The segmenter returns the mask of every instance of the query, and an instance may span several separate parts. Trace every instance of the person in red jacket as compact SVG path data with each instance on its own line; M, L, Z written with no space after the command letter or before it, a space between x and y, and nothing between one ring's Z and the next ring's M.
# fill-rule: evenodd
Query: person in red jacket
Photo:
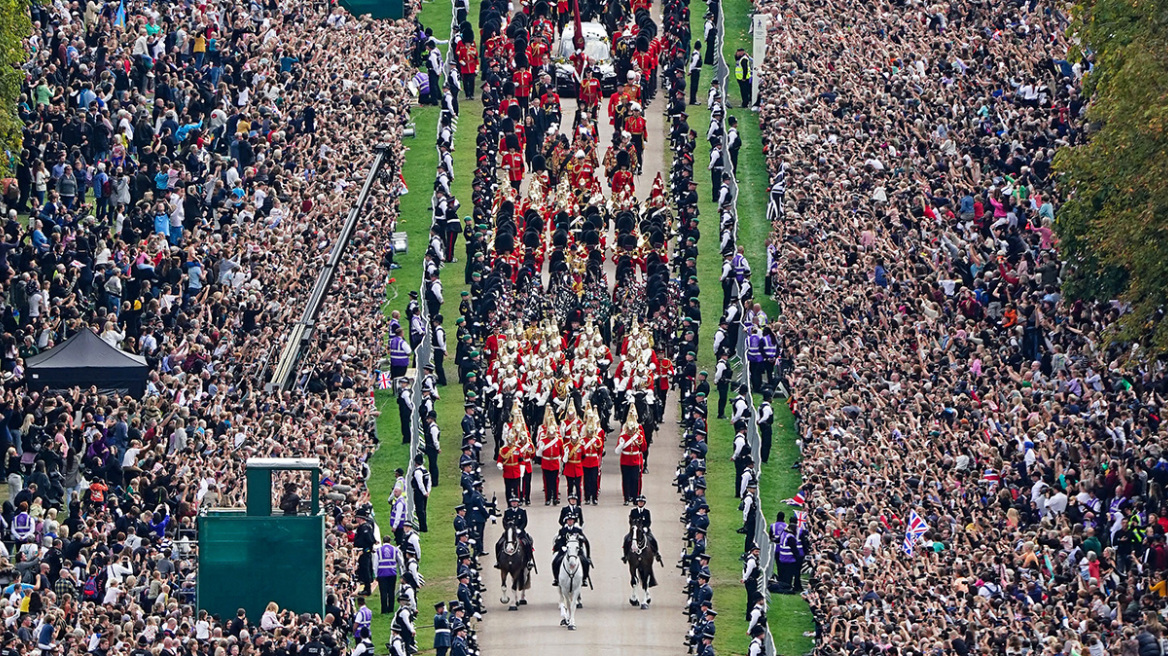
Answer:
M584 471L583 469L584 449L579 430L576 428L571 431L566 441L565 439L564 466L563 472L567 482L567 493L580 497L582 479Z
M582 503L587 504L597 505L598 498L601 462L604 452L604 429L600 427L600 422L595 410L589 410L587 419L584 425L582 442L583 456L582 460L584 493Z
M578 95L580 101L588 110L592 115L595 121L602 94L600 81L596 78L592 68L586 69L584 78L580 83Z
M512 82L514 83L515 91L514 95L520 106L526 111L528 107L533 85L533 78L531 72L528 68L521 68L512 74Z
M503 158L503 168L507 169L510 183L513 189L517 191L520 189L525 171L524 159L522 153L517 150L512 150L504 153Z
M545 506L553 504L559 505L560 501L559 487L558 487L561 462L564 454L563 436L552 412L545 412L545 420L538 432L536 454L541 460L541 468L544 482Z
M456 52L463 88L468 100L473 100L476 76L478 67L478 52L475 42L460 41L456 47Z
M631 110L631 116L625 119L623 126L623 130L630 133L637 156L637 168L639 174L640 168L640 164L643 160L643 150L648 137L647 124L639 104L633 103Z
M642 456L645 446L645 436L644 429L639 423L636 408L631 408L627 420L617 441L616 450L620 458L620 466L622 477L622 491L624 499L624 505L629 505L641 492Z
M623 195L627 196L631 196L635 194L635 186L633 173L627 168L619 168L613 175L610 185L614 197Z
M523 476L524 446L529 440L520 406L516 404L510 421L504 428L503 434L504 446L500 449L497 461L497 467L502 471L504 480L506 498L520 498Z

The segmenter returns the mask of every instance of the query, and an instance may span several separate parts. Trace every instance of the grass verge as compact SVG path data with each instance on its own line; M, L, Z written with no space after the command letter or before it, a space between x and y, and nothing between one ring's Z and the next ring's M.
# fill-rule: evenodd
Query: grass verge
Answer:
M440 389L441 398L436 404L439 425L442 429L442 451L439 458L439 478L428 503L428 532L421 535L421 572L425 582L418 595L417 644L423 653L433 653L432 604L453 599L457 588L453 523L454 507L462 502L457 467L461 437L459 426L464 404L452 358L454 347L454 325L460 293L464 288L464 260L461 241L457 247L459 261L445 265L442 278L447 302L444 307L449 353L445 365L449 386ZM422 260L426 250L431 219L430 201L437 164L436 129L439 109L428 106L415 106L411 112L417 135L404 144L409 148L403 173L410 193L401 198L399 229L408 233L410 250L396 259L402 267L394 272L396 281L387 291L386 312L405 309L409 291L419 289L422 277ZM377 429L383 443L371 462L369 488L382 532L388 532L388 499L395 481L394 470L399 467L408 470L410 446L402 443L396 400L386 391L378 391L376 397L381 413ZM482 112L481 102L460 100L461 124L454 137L454 193L469 212L474 166L476 125ZM419 20L444 33L451 6L445 2L424 2ZM382 615L376 594L368 601L374 613L373 638L378 646L389 639L391 615ZM477 17L481 0L471 0L469 16Z
M716 419L716 398L711 399L710 446L707 474L711 521L709 544L716 604L723 621L714 644L718 653L745 654L750 640L745 631L745 592L740 581L744 541L735 531L741 524L741 514L734 493L734 468L730 458L733 430L728 421ZM728 114L737 118L742 145L736 177L739 185L738 207L738 240L756 272L765 273L766 246L771 230L766 214L768 176L762 151L761 132L757 114L741 107L731 107ZM691 126L699 136L695 159L704 231L699 249L698 268L704 310L709 318L720 313L721 302L719 236L716 204L709 198L714 181L703 165L709 161L709 146L704 138L711 118L705 109L691 112ZM791 512L779 500L792 496L802 480L799 471L790 468L799 459L792 416L784 403L775 403L776 418L770 462L762 467L760 495L764 510L772 516L781 509ZM769 620L778 655L800 655L812 649L813 642L802 634L812 628L811 614L805 601L799 596L774 595L770 600ZM722 0L725 33L723 54L732 72L726 92L731 104L740 104L737 86L733 79L734 53L739 46L750 48L751 0ZM710 348L717 325L712 319L702 324L699 333L702 346L698 359L700 367L712 373L715 362ZM698 96L704 101L714 72L710 66L704 68ZM755 297L772 318L778 311L777 302L761 293ZM691 11L691 31L700 38L704 21L701 11ZM763 288L761 274L755 282L760 293Z

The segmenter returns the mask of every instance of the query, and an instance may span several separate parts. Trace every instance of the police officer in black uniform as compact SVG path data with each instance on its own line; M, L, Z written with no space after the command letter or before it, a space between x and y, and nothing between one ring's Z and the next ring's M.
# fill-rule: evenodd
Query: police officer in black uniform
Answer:
M371 585L375 577L373 569L373 550L376 546L376 541L374 529L365 512L360 510L356 516L358 522L353 544L360 551L357 568L357 578L365 586L359 594L364 595L371 595Z
M553 559L553 586L559 587L558 576L566 545L570 537L575 536L579 539L582 549L580 554L583 567L584 582L588 583L591 564L590 555L590 545L581 528L576 525L576 517L574 513L565 517L565 524L558 533L553 545L555 555Z
M509 500L509 507L503 512L503 526L505 527L513 525L520 533L520 540L527 551L530 563L534 563L533 540L526 530L528 523L528 517L526 509L520 505L520 499L512 496Z
M567 496L567 505L561 508L559 519L559 524L561 527L565 526L567 516L572 515L575 517L575 524L582 529L585 521L582 508L579 504L579 497L576 493L572 493Z
M657 562L661 562L660 552L657 541L651 530L652 519L650 510L646 506L647 498L643 495L638 495L635 500L636 505L630 511L628 520L630 528L635 525L639 525L646 533L650 544L657 555ZM624 537L623 549L628 550L632 537L631 531ZM626 560L622 555L622 561Z
M707 568L703 568L697 575L698 580L698 584L691 593L688 611L692 621L695 621L700 615L701 605L703 601L713 601L713 590L709 584L710 576L710 572Z

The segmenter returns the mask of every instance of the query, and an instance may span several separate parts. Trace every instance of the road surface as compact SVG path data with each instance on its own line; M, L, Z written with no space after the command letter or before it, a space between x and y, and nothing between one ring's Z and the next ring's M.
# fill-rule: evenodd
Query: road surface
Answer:
M681 653L688 622L682 612L686 602L683 577L676 565L683 543L683 527L677 520L683 508L672 482L676 463L681 459L677 420L676 391L669 396L664 420L656 434L650 454L649 471L642 480L664 564L656 572L659 585L651 590L652 602L648 611L630 605L629 569L621 560L629 508L623 505L620 488L619 457L612 452L616 439L607 439L609 450L603 462L599 506L584 506L584 531L592 545L593 589L583 592L583 608L577 611L575 632L560 626L558 589L552 585L552 544L557 533L560 506L543 506L542 479L537 467L532 480L533 488L528 530L534 540L538 572L527 595L528 604L513 612L500 602L499 573L494 568L494 554L483 558L484 602L488 610L477 636L484 655L537 654L554 647L558 656L591 656L620 653L671 656ZM642 175L636 179L637 198L646 199L658 172L668 179L668 164L664 145L667 134L662 90L645 111L648 135ZM505 505L501 473L488 465L484 466L486 494L498 494L501 510ZM600 122L600 157L611 141L612 132L603 103ZM488 525L486 546L492 552L503 527ZM574 116L575 100L563 99L563 116ZM615 277L610 256L606 258L609 280ZM565 480L561 477L561 496L566 499Z

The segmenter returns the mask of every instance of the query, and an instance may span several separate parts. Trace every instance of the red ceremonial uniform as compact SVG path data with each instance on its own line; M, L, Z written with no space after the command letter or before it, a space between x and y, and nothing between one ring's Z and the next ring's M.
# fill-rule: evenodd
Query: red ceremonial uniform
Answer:
M583 460L584 450L582 444L578 443L568 443L565 448L567 455L567 460L564 465L563 472L564 476L570 478L577 478L583 476Z
M503 166L508 169L509 180L513 182L519 182L523 179L525 167L523 155L516 151L507 151L503 157Z
M647 52L638 52L634 54L633 61L639 67L642 72L647 74L654 70L656 66L656 59L652 53L645 51Z
M559 94L553 90L550 90L541 96L541 103L545 110L549 110L553 105L555 108L555 113L560 113L561 101Z
M515 96L518 98L528 98L531 93L533 81L531 72L527 69L521 69L512 74L512 80L515 86Z
M478 63L478 56L477 49L474 43L468 43L464 41L459 43L456 49L456 53L459 64L460 75L469 75L477 73Z
M613 176L611 184L612 194L618 194L627 192L631 194L634 190L634 178L632 173L627 170L623 169L617 171Z
M540 435L539 439L542 450L541 461L541 468L546 471L559 471L560 467L560 463L564 452L562 440L560 436L558 427L554 428L550 431L545 427L540 427Z
M581 82L579 95L581 100L588 108L593 109L597 108L602 95L600 81L594 78L587 78Z
M593 177L594 169L591 163L585 161L575 167L573 175L573 185L580 188L590 188L594 180Z
M624 445L621 451L620 462L621 465L639 466L643 463L642 456L645 444L644 428L638 425L635 436L622 432L619 443Z
M514 479L522 477L524 466L523 447L516 445L507 445L500 449L499 457L497 462L503 465L503 477L506 479Z
M584 444L583 467L599 467L604 448L604 433L603 429L598 429L597 435L587 440Z
M632 135L641 137L643 143L647 141L646 122L644 116L632 116L625 119L623 125L623 129Z
M544 67L548 51L548 47L543 41L535 41L528 46L527 53L529 64L533 67Z

